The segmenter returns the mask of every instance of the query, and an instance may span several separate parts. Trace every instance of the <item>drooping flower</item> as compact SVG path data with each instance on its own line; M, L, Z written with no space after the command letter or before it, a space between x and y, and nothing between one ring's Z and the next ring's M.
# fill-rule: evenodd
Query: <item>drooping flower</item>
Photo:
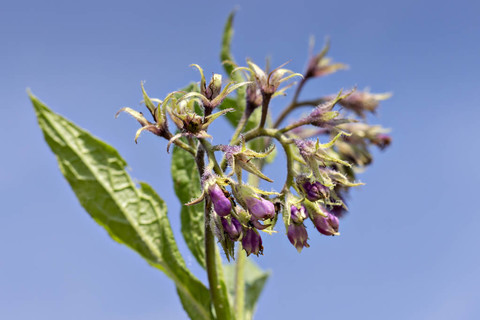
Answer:
M245 208L252 217L257 220L273 219L276 213L274 204L270 201L261 197L259 194L269 195L274 194L278 195L278 193L272 192L267 192L251 186L244 184L232 184L232 190L235 198L242 207Z
M371 139L371 142L376 145L382 150L389 146L391 143L392 139L390 135L383 133L378 133L375 137Z
M263 98L262 97L262 93L256 82L253 82L247 86L246 93L246 116L250 116L253 112L257 108L262 105Z
M304 193L305 196L308 200L313 202L322 199L326 199L330 197L330 189L322 184L320 182L316 181L312 183L307 180L308 181L304 181L301 185L301 188Z
M318 231L323 234L329 236L339 235L338 231L339 229L339 222L338 218L329 212L324 209L322 209L326 211L327 217L325 217L321 215L315 215L313 219L313 222Z
M225 218L222 217L221 220L223 228L225 232L232 241L236 241L240 238L243 233L243 229L241 224L236 218L232 217L231 218L230 222Z
M245 202L248 210L255 218L261 220L270 219L274 218L275 214L275 209L273 203L260 197L256 196L250 196L245 198Z
M301 252L304 247L309 247L309 244L307 242L308 238L308 234L305 226L302 222L302 224L292 224L288 226L288 229L287 236L290 242L294 245L298 252Z
M219 216L224 217L230 214L232 208L230 200L226 197L222 189L215 183L211 185L210 185L208 189L208 193L212 201L214 208L215 211Z
M256 229L248 228L245 233L242 239L242 246L248 256L251 254L257 255L262 254L263 256L263 251L262 240L257 230Z
M298 207L294 205L291 205L291 209L290 212L291 216L291 220L296 224L302 224L304 220L308 218L308 214L307 214L305 206L301 205L298 209Z

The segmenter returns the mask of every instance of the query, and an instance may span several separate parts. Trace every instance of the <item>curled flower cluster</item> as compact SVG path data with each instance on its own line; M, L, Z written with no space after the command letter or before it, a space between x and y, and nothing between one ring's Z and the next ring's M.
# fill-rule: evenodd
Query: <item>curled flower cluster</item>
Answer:
M239 67L232 61L225 62L230 66L230 81L222 88L222 75L214 74L208 84L201 66L193 65L200 73L200 83L181 91L172 92L163 100L149 98L142 85L144 102L154 121L148 121L142 114L129 108L120 110L132 115L141 124L134 141L145 130L168 140L168 147L172 144L189 152L195 159L202 182L203 194L186 205L206 201L206 222L221 244L227 257L233 257L233 249L238 241L247 255L264 253L260 233L274 233L279 214L281 213L287 238L299 252L305 247L309 247L306 220L310 220L321 234L329 236L339 235L339 220L348 209L345 202L349 189L363 184L355 181L357 172L372 162L370 147L376 146L383 150L392 142L387 130L377 125L366 124L366 113L376 111L380 101L388 98L390 94L375 94L354 90L334 95L326 95L314 100L299 100L301 90L306 82L314 78L324 76L346 68L344 64L331 62L327 55L329 47L328 43L320 53L311 57L304 74L294 72L284 68L285 64L271 71L262 69L251 61L247 61L247 66ZM270 192L244 182L243 173L269 182L273 181L262 172L267 160L273 158L275 146L282 148L286 158L286 174L284 186L280 192ZM231 121L235 121L236 129L228 145L214 145L208 139L215 140L208 132L209 126L221 116L227 116ZM292 101L280 113L275 122L270 109L270 100L283 95L294 83L279 88L292 79L299 79ZM296 108L310 106L311 110L303 117L285 126L281 124ZM170 133L167 115L176 127L176 134ZM235 91L237 98L227 97ZM218 153L223 160L217 162Z

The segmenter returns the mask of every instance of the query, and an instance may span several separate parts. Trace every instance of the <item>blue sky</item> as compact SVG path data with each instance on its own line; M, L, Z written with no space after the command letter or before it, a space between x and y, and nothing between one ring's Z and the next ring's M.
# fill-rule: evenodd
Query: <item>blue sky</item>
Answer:
M264 238L265 255L254 260L273 273L260 300L256 319L287 319L291 317L353 319L480 319L480 253L480 211L475 201L479 188L480 62L480 5L474 1L404 1L260 1L161 2L157 1L2 1L0 12L0 124L3 155L0 159L0 226L0 319L186 319L171 282L124 246L117 244L84 212L59 171L54 157L44 142L25 91L28 87L53 109L117 148L128 162L133 176L154 186L167 203L175 233L180 240L178 215L179 204L173 195L164 143L145 133L137 146L132 141L137 124L126 116L114 121L114 114L122 106L138 107L141 99L140 82L145 79L147 91L158 98L198 77L198 73L187 65L198 62L208 74L222 71L218 58L220 39L225 17L237 4L239 8L235 23L234 55L241 63L247 56L262 64L268 54L275 66L291 59L290 68L300 72L304 70L309 36L316 35L318 47L327 34L333 40L330 56L351 66L350 70L308 83L303 96L311 98L354 86L371 88L373 92L394 91L394 97L383 104L375 121L393 129L394 145L385 153L376 153L375 163L360 178L368 184L353 193L349 214L341 223L341 237L324 237L311 232L310 248L299 254L282 234ZM202 277L193 258L180 242L187 263ZM269 176L283 176L283 166L268 168ZM227 129L224 123L212 128L217 134Z

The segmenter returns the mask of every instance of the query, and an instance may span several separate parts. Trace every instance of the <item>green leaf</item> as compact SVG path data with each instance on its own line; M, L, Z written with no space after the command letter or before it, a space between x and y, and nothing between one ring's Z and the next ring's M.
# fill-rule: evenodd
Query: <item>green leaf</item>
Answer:
M237 72L232 74L235 67L235 60L231 51L231 44L234 32L233 25L234 18L235 14L235 9L229 15L225 24L224 29L221 46L220 59L223 64L224 69L227 74L230 78L236 82L242 82L243 80L241 74Z
M201 266L205 268L205 257L204 212L203 203L189 206L183 205L193 199L199 197L201 193L200 179L194 158L187 152L180 148L175 147L172 154L171 172L173 180L175 192L182 205L181 212L181 231L188 247Z
M236 111L226 113L225 116L230 124L235 128L238 124L242 116L243 112L243 110L239 110L236 99L235 99L231 97L226 97L223 101L219 108L222 110L233 108Z
M228 17L225 25L222 40L220 58L227 76L232 80L238 83L245 81L239 72L232 73L235 67L236 63L231 50L231 44L233 36L233 23L235 11L232 11ZM235 127L243 114L246 106L246 86L242 86L236 90L236 98L234 99L227 97L222 104L221 109L224 109L233 107L236 110L226 115L232 125Z
M35 97L30 95L38 120L46 141L57 158L61 171L74 191L81 204L97 223L104 227L112 238L136 251L152 265L161 270L175 282L184 308L192 319L212 319L209 290L187 269L176 244L167 216L167 209L164 202L149 185L140 182L140 188L136 187L131 178L125 170L127 164L114 148L94 137L68 120L53 112Z
M245 302L244 319L236 319L239 320L248 320L253 319L253 315L255 311L256 304L267 280L270 275L270 272L266 272L262 270L248 257L245 262L244 270L245 290ZM224 274L227 282L227 286L232 297L235 292L235 264L229 264L224 266Z

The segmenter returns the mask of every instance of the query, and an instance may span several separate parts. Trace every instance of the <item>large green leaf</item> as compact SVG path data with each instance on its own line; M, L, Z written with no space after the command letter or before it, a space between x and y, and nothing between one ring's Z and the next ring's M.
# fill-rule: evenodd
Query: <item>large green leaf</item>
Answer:
M38 120L46 141L56 156L61 170L78 198L81 204L97 223L104 227L112 238L136 251L152 265L161 270L175 282L184 308L192 319L212 319L209 290L187 269L175 242L167 216L167 210L164 202L151 187L144 183L140 183L140 188L137 188L125 170L126 162L113 147L99 140L66 119L54 113L34 96L30 95Z
M270 274L260 269L251 259L247 258L245 262L244 270L245 290L245 300L244 304L245 308L244 313L244 319L235 319L238 320L251 320L255 311L256 304L267 280ZM229 264L224 267L224 273L229 291L232 297L235 295L235 264Z
M190 206L183 205L194 198L199 197L201 193L200 179L194 158L188 153L181 148L175 147L172 154L171 172L174 185L175 192L180 201L182 206L181 211L181 231L188 247L201 266L205 268L204 210L203 203Z

